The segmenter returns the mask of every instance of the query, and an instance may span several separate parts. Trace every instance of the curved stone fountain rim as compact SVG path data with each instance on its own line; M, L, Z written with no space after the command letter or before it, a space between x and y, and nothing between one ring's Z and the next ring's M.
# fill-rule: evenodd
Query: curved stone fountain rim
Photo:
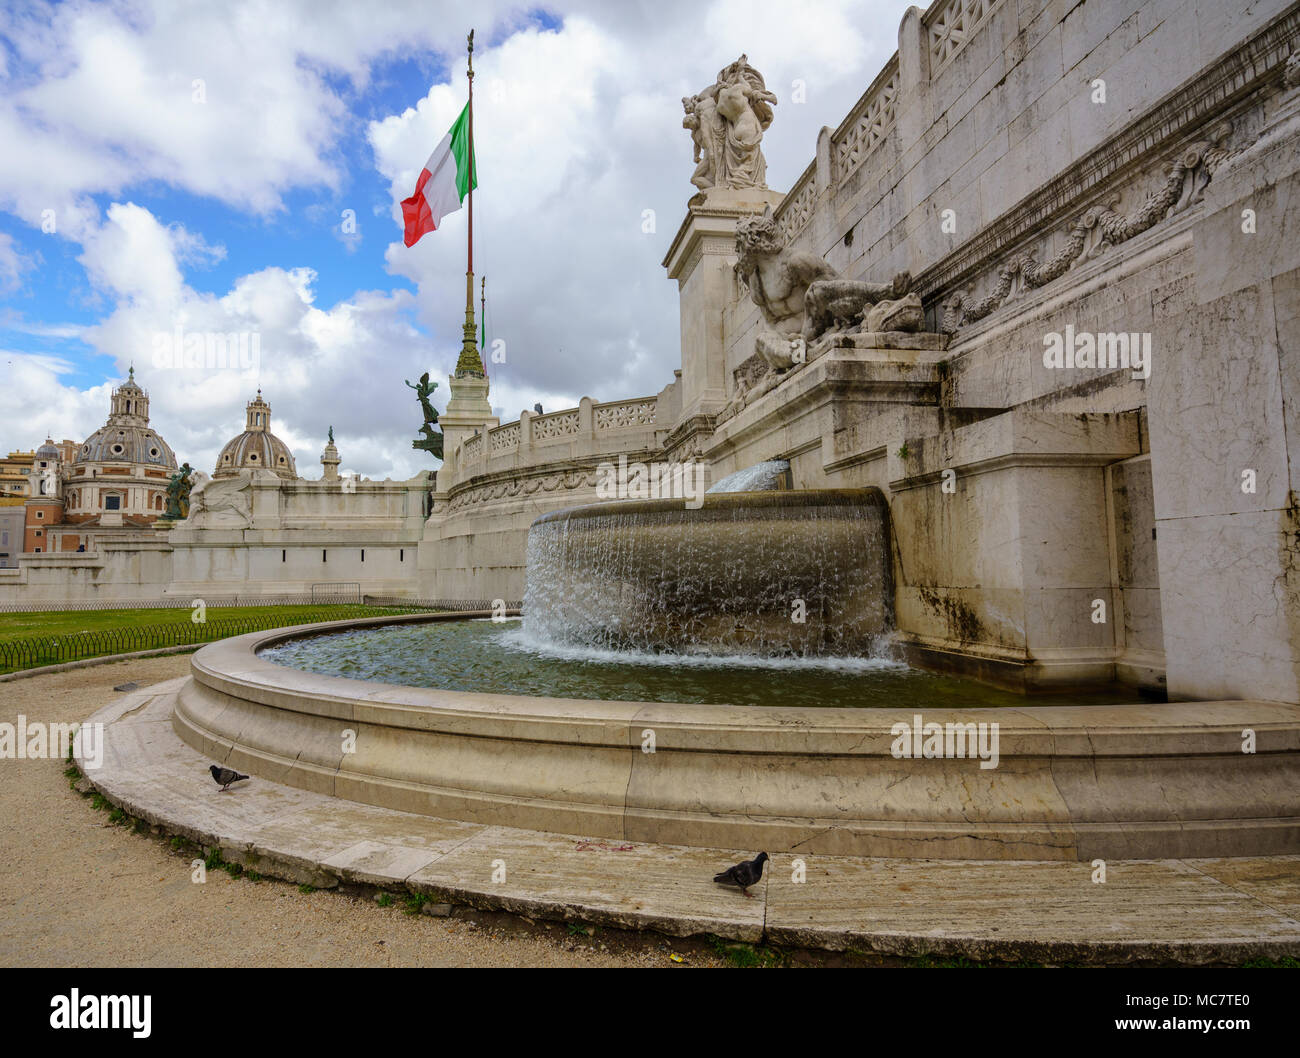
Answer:
M851 855L971 859L1137 859L1300 853L1300 707L1260 702L912 710L698 705L549 698L417 688L308 673L257 657L261 647L325 632L488 616L482 612L354 619L252 633L206 646L191 659L192 675L175 694L171 726L184 741L206 756L264 779L354 801L447 819L676 845ZM917 717L936 723L998 723L1000 768L983 771L972 758L894 759L892 725ZM1239 733L1247 725L1259 734L1259 755L1242 754Z
M880 489L872 487L859 489L802 489L703 494L701 507L688 509L683 498L637 500L599 501L549 512L534 519L532 526L562 520L584 520L591 517L672 511L706 512L715 510L817 507L847 507L864 506L888 509L888 503Z
M487 618L491 610L355 618L260 631L209 644L194 654L190 668L198 680L228 693L227 682L260 698L259 689L281 700L264 702L284 707L286 698L298 698L294 711L313 712L310 702L322 703L321 715L337 716L337 705L347 702L382 709L389 724L427 728L411 710L428 710L430 716L451 711L466 719L478 715L486 721L502 717L576 720L578 715L595 722L659 722L703 734L710 730L759 735L764 743L744 746L747 752L789 753L790 746L772 743L795 740L807 751L811 732L851 739L853 747L841 746L831 752L890 753L895 723L911 723L919 711L924 723L998 722L1001 730L1001 755L1070 755L1074 750L1092 755L1102 749L1109 754L1153 753L1152 738L1168 737L1177 756L1193 751L1186 740L1195 732L1212 733L1213 743L1200 746L1200 752L1222 752L1222 732L1240 733L1240 707L1249 705L1257 723L1290 726L1300 717L1300 707L1264 702L1151 703L914 709L733 705L550 697L428 688L312 673L260 658L260 651L283 643L356 629ZM1187 710L1194 710L1200 719L1189 724Z

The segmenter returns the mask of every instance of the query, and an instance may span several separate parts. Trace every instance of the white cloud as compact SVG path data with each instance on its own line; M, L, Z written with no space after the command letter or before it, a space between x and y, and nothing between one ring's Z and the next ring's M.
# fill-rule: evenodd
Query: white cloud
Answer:
M60 236L77 240L88 276L112 308L83 338L112 360L120 378L132 361L152 394L155 423L183 459L209 469L222 442L242 428L244 404L258 383L237 373L161 370L151 365L154 335L175 331L257 332L261 342L260 380L275 410L275 430L294 447L302 473L313 474L326 429L333 423L345 464L370 476L408 475L429 461L411 448L419 407L401 383L427 369L445 386L459 347L464 294L465 210L411 250L402 246L397 202L411 193L419 168L464 104L463 7L453 3L359 4L249 0L218 5L73 3L0 15L0 29L13 48L0 101L0 141L22 147L0 153L0 206L39 226L41 209L56 209ZM507 341L507 363L490 366L493 402L508 419L539 401L550 411L586 395L605 400L658 392L679 365L676 289L659 265L690 197L691 143L681 124L680 96L700 89L744 50L780 99L764 142L771 186L787 187L812 160L818 128L838 123L892 53L904 2L725 0L630 5L575 1L557 4L563 28L541 32L516 4L476 4L476 124L482 185L475 202L476 267L488 279L490 338ZM452 56L449 77L404 111L369 123L366 134L379 172L391 183L390 210L365 217L365 238L386 241L388 269L417 283L418 294L376 288L318 306L316 263L275 252L221 295L199 292L186 274L222 258L221 231L203 231L138 204L155 184L211 197L256 215L274 212L292 187L341 188L349 179L339 149L353 99L384 53ZM15 437L44 432L52 409L68 411L67 432L98 427L107 413L107 389L79 390L51 363L22 357L29 400L6 408ZM793 80L806 83L807 103L789 99ZM15 274L0 241L0 281ZM194 78L203 78L206 103L192 102ZM646 209L655 210L656 232L641 232ZM100 213L90 194L119 197Z

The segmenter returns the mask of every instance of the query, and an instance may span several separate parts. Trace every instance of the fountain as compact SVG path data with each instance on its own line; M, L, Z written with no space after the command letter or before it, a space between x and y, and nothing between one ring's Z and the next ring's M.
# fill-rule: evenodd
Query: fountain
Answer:
M545 515L534 522L528 537L525 627L531 637L561 645L646 652L747 654L763 657L865 656L879 653L892 626L888 507L879 489L709 493L695 510L676 500L621 501L586 505Z
M517 629L452 613L364 619L254 633L207 645L194 656L191 679L174 692L173 727L184 741L231 767L287 784L369 804L455 820L645 842L847 855L1066 860L1237 855L1295 851L1294 789L1299 757L1292 749L1249 756L1236 747L1243 726L1293 731L1292 707L1222 702L1169 710L1142 705L1089 708L1076 693L1066 705L1001 700L968 681L947 681L868 657L892 628L889 511L876 490L775 491L707 494L698 510L677 501L612 501L545 515L529 531L528 637L545 643L553 656L511 643Z

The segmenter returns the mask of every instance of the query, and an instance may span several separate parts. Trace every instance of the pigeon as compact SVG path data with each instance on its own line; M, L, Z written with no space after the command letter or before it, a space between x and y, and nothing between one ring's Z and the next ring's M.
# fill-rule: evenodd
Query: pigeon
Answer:
M767 852L760 852L753 861L744 861L725 870L714 877L714 882L719 884L737 886L749 898L748 888L756 883L761 879L763 871L763 863L769 859Z
M228 789L230 785L238 781L245 780L250 776L241 774L234 770L213 764L208 768L214 780L220 787L222 792Z

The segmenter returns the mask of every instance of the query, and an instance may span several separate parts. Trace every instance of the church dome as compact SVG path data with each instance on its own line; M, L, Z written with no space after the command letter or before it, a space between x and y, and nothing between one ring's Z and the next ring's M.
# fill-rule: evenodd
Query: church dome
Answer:
M75 464L123 462L156 466L167 470L178 467L174 453L162 438L149 425L149 398L147 393L135 383L132 368L127 382L112 393L110 414L107 423L92 434L79 448L75 458Z
M269 430L271 407L263 400L259 389L256 399L247 404L245 431L228 442L219 453L213 477L218 479L237 476L243 470L268 469L287 479L297 478L296 467L293 456L287 445Z
M60 451L54 444L51 438L47 438L46 442L36 450L35 457L38 460L58 460L62 457Z

